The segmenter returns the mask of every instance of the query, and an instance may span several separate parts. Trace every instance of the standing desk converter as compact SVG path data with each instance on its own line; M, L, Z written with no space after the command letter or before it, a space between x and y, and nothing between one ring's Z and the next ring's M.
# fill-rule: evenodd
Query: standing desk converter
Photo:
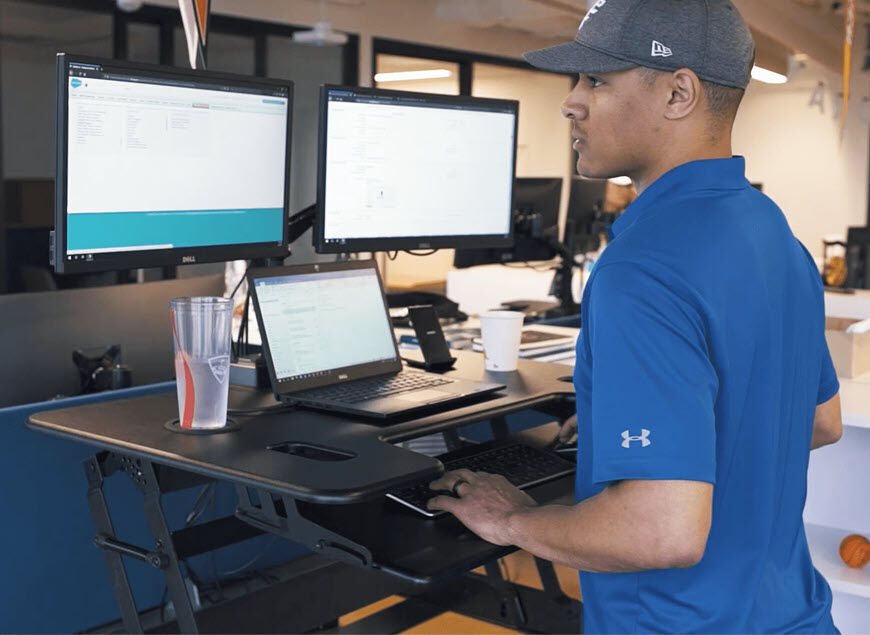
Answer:
M573 388L565 366L520 360L517 373L487 373L481 354L458 351L458 364L447 376L499 381L508 387L488 398L449 410L375 424L308 410L291 410L236 417L238 430L206 435L179 434L163 426L178 415L175 392L38 413L29 417L28 427L95 446L101 450L85 462L89 504L97 528L96 544L102 547L126 630L133 632L142 629L121 556L141 559L164 572L182 632L197 632L196 621L178 561L265 532L289 539L331 559L382 571L413 585L427 585L458 576L516 550L512 547L497 547L474 536L452 517L427 519L383 497L386 491L404 485L436 478L444 469L438 460L399 447L396 442L489 420L497 437L508 434L504 415L532 408L561 418L573 414ZM161 494L214 480L235 484L239 505L233 516L170 532L158 502ZM146 515L156 545L152 551L116 540L102 489L103 478L124 471L144 494ZM539 502L572 501L573 477L564 478L527 490ZM273 395L233 386L229 400L234 410L275 405Z

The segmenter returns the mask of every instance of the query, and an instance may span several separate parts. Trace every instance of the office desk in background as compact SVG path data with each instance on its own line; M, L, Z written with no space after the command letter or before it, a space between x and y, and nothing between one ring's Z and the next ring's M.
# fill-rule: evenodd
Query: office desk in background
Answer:
M196 483L218 480L234 483L239 497L238 518L222 519L215 527L236 535L267 532L298 542L325 556L358 567L376 569L411 585L427 585L455 577L515 550L510 547L497 547L474 537L453 518L426 520L383 497L388 489L437 476L441 466L436 460L404 449L393 443L482 421L502 422L506 414L533 408L562 418L573 412L573 387L565 379L566 367L521 360L518 373L485 373L481 354L459 352L460 361L453 373L467 378L495 380L508 385L503 395L447 411L399 421L386 426L363 423L328 414L299 410L238 418L241 425L237 431L208 435L184 435L165 430L163 423L177 416L177 399L170 393L33 414L27 426L102 449L89 463L89 500L103 544L113 545L115 540L102 491L102 478L116 471L126 472L145 495L146 514L158 548L139 554L163 567L182 631L195 632L198 625L177 562L186 552L201 553L206 536L186 529L180 542L169 529L159 509L160 487L173 488L186 479ZM141 629L136 608L125 582L120 554L105 552L127 630ZM569 477L529 490L539 501L572 500L573 478ZM243 390L233 390L234 408L259 407L270 401L272 396ZM269 449L282 444L300 452L295 455Z
M554 275L554 263L543 262L525 266L521 264L501 265L487 265L447 271L446 296L459 304L460 310L470 315L498 308L502 303L514 300L557 301L550 293L550 288ZM579 303L582 296L581 278L579 269L575 268L572 283L573 294L575 302ZM589 276L583 275L583 283Z

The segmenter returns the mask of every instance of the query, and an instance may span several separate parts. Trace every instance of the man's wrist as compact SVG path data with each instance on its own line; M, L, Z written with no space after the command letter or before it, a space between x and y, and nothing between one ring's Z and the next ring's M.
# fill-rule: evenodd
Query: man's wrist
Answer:
M538 506L530 504L528 505L519 505L510 512L505 520L505 527L509 544L519 546L519 540L528 533L524 529L524 524L530 513Z

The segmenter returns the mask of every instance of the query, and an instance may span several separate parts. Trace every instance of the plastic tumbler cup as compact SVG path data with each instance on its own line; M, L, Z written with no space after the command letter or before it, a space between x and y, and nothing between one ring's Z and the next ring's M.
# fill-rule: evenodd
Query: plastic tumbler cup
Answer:
M516 371L524 317L522 312L492 310L481 315L481 333L485 357L485 369L491 371Z
M183 297L170 300L170 308L175 355L175 364L179 410L179 423L181 428L206 429L222 428L226 425L229 378L232 316L232 301L226 298L214 297Z

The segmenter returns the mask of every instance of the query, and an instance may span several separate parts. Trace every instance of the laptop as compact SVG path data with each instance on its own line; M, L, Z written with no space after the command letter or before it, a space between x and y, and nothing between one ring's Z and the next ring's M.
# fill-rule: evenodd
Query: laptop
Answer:
M399 355L379 274L373 260L291 266L252 270L248 275L265 358L275 394L282 401L313 408L378 418L393 417L425 409L448 406L482 397L503 388L501 384L454 378L447 375L405 369Z

